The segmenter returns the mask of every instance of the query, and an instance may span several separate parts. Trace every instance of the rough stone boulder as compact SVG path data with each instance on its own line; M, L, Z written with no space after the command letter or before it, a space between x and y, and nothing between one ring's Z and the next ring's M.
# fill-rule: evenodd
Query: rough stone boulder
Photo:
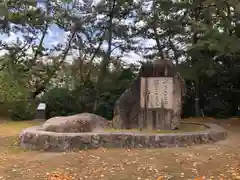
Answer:
M113 127L117 129L145 129L157 129L174 130L179 128L180 124L183 103L186 92L185 85L185 81L176 70L176 68L172 61L165 59L157 59L150 63L144 63L141 68L137 77L133 81L130 86L119 98L115 103L113 119Z
M42 129L45 131L58 132L88 132L97 131L108 127L108 121L102 117L94 114L88 113L83 113L79 114L70 116L64 116L54 117L49 119L42 125Z

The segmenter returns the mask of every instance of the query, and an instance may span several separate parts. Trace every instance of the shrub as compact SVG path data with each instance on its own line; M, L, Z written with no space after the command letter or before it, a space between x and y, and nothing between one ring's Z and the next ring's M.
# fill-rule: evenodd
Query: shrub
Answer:
M72 95L71 91L65 88L55 88L46 92L43 96L41 100L41 102L47 103L46 104L46 118L50 118L54 116L64 116L74 114L81 112L81 108L76 102L76 97Z
M11 106L11 109L10 118L15 121L24 120L30 120L34 119L36 110L36 104L34 103L32 103L28 101L23 101L25 102L14 102L14 105Z
M4 118L10 118L13 120L29 120L34 118L35 110L35 103L30 102L29 99L29 90L24 85L24 83L21 83L12 76L12 75L5 71L0 72L0 115Z

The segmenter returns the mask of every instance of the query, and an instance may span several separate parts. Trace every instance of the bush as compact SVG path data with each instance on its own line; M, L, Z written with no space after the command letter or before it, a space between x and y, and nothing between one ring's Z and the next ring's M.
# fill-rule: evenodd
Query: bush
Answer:
M41 101L46 103L46 119L54 116L62 116L71 115L83 112L87 112L94 113L103 117L107 119L112 119L114 105L116 101L129 85L134 78L134 74L131 69L127 69L105 81L101 88L96 89L96 83L90 80L81 83L71 91L66 88L55 88L45 93ZM98 98L97 109L94 108L96 98ZM95 110L95 112L92 111Z
M89 81L87 82L85 82L76 87L75 88L72 92L72 94L75 98L76 103L81 107L81 111L84 112L90 112L92 113L93 108L95 100L96 94L96 90L93 82Z
M80 105L77 104L76 99L76 98L68 89L64 88L54 88L45 93L40 101L46 103L46 117L47 119L52 117L55 116L63 116L75 114L81 112L81 108Z
M30 102L29 99L29 89L24 86L24 83L22 83L15 79L12 75L5 71L1 71L0 76L0 115L4 118L10 118L13 120L29 120L34 118L35 112L35 103Z
M27 100L29 93L28 89L22 84L16 80L9 74L5 72L1 72L0 75L0 101L3 102L7 102L7 103L11 102L20 101L27 101Z
M7 101L3 101L5 102L0 102L0 114L2 118L9 119L16 121L25 120L30 120L34 119L35 114L36 110L36 104L29 101L13 101L9 102Z
M15 121L24 120L31 120L35 118L36 106L36 104L34 103L29 102L25 101L26 102L15 102L13 106L12 104L10 115L10 118Z

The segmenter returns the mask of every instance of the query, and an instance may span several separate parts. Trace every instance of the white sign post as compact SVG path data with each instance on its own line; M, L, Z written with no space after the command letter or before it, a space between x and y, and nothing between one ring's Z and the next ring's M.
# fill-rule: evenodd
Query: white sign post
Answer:
M40 103L37 108L37 110L45 110L46 108L46 104L44 103Z
M35 119L45 119L45 115L46 105L45 103L40 103L37 108L36 111L36 115Z

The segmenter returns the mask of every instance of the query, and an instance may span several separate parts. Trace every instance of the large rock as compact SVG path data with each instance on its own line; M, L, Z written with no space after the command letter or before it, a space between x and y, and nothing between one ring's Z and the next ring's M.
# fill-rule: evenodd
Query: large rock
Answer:
M55 117L51 118L45 122L42 126L42 127L44 131L61 132L87 132L98 131L108 127L108 121L102 117L94 114L88 113L81 113L83 114L79 114L70 116L65 116Z
M145 129L143 128L152 129L161 129L171 130L179 129L182 110L182 105L184 101L184 97L186 93L185 84L184 80L176 70L176 68L172 61L164 59L157 59L152 63L147 63L143 64L141 68L137 78L133 81L129 88L124 92L116 102L114 109L113 122L113 127L119 129L132 128Z
M140 100L139 102L140 96L140 91L139 93L140 85L140 78L138 77L135 79L134 79L129 88L125 90L125 91L116 102L114 109L113 122L113 127L119 129L138 128L138 115L140 107Z

